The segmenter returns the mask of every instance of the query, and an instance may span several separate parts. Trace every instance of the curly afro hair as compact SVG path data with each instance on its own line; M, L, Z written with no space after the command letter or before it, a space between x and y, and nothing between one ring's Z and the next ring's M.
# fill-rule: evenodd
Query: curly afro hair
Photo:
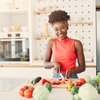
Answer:
M70 20L70 16L67 14L68 13L62 10L56 10L58 11L53 11L49 16L49 20L47 21L51 24L52 24L56 22L63 21L68 22L66 21Z

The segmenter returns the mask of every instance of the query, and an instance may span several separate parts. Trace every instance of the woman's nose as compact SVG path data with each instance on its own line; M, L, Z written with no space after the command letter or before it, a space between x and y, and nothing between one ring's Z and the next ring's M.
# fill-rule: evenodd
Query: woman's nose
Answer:
M60 33L61 35L62 31L61 28L60 30L59 28L58 33Z

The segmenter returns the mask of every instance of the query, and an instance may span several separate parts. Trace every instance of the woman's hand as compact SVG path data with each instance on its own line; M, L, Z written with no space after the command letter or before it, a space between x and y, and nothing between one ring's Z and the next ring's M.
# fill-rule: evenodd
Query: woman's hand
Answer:
M71 77L74 73L73 68L71 68L66 71L66 76L67 78Z
M57 62L54 62L54 70L58 73L59 73L61 69L61 65Z

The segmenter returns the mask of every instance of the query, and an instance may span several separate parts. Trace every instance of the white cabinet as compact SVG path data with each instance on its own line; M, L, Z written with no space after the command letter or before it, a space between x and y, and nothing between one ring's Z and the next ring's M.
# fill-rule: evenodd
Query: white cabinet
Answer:
M28 21L29 23L28 18L28 0L5 0L0 3L1 7L0 5L0 48L1 46L0 55L0 61L23 61L25 60L26 62L26 59L29 60L29 34ZM27 56L28 58L24 58Z

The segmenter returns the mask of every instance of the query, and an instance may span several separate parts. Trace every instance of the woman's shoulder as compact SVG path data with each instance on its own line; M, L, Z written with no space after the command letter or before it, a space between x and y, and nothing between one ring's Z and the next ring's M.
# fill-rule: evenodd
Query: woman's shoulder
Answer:
M51 38L49 41L49 43L52 43L58 39L56 38Z
M53 44L54 39L53 38L49 39L48 44L48 45L52 46Z
M80 40L74 39L76 45L77 44L78 46L78 44L82 44Z
M75 40L75 48L82 48L83 47L81 41L76 39Z

